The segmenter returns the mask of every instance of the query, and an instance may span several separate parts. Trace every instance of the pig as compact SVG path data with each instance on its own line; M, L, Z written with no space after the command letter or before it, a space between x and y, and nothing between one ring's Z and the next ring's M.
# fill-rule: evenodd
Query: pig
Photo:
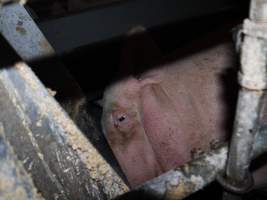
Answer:
M223 41L191 55L185 58L161 65L137 76L130 75L108 87L104 93L103 103L102 128L105 136L108 142L131 186L134 187L166 171L179 166L187 162L198 153L208 151L213 144L227 139L226 116L231 112L233 113L234 109L230 110L225 98L225 89L223 86L223 78L226 72L236 66L236 56L232 43ZM233 86L237 83L233 81Z

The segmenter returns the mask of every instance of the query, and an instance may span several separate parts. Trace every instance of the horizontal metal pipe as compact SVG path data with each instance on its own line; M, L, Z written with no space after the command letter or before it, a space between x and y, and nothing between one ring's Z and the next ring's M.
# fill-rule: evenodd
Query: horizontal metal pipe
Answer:
M225 168L228 151L228 146L229 145L225 144L220 147L202 156L197 159L190 162L181 167L169 171L165 173L158 177L151 180L123 195L116 199L133 198L138 198L142 197L156 199L177 200L182 199L197 191L201 189L216 179L217 174ZM258 133L257 132L255 143L253 149L253 158L255 158L263 153L267 151L267 124L261 125L261 127Z

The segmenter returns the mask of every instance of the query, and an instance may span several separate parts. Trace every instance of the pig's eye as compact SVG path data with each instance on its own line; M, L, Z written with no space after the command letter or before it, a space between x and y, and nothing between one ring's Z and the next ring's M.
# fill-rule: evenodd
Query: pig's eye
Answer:
M113 113L113 121L114 127L118 129L118 130L125 131L129 129L131 125L130 120L129 122L128 116L124 113L120 113L117 112Z
M125 122L127 118L127 116L122 114L121 114L117 116L116 116L115 120L116 118L115 125L121 125L121 123Z
M125 116L120 116L118 119L119 122L123 122L126 118Z

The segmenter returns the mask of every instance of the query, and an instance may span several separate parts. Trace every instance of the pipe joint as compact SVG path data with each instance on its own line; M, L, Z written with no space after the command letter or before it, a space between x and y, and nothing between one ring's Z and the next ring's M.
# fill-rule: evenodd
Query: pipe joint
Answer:
M218 173L216 177L216 179L221 186L227 191L231 193L238 194L245 194L249 192L253 189L254 185L254 179L251 173L249 172L246 174L248 175L246 179L239 183L236 183L232 180L226 177L225 174L221 173Z
M251 90L263 90L267 89L266 69L267 57L266 59L267 45L267 24L263 26L261 24L259 27L264 28L265 33L261 30L260 31L256 28L252 28L250 27L259 25L247 19L243 28L243 32L245 35L241 51L241 67L240 71L238 75L239 84L244 88Z

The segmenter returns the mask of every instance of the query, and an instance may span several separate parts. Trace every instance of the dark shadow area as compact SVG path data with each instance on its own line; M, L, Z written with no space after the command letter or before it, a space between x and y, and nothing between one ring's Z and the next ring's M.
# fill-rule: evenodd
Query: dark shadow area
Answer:
M237 74L239 66L238 61L236 64L236 68L231 68L227 69L221 77L221 83L224 87L223 86L223 91L221 95L223 99L226 106L226 108L225 115L226 113L225 119L223 125L222 129L223 128L227 134L227 139L230 139L233 129L234 122L236 109L238 96L238 91L239 87L237 78Z
M213 182L201 190L192 194L186 198L183 199L186 200L194 200L207 199L211 199L222 200L222 196L224 191L220 185L216 182ZM155 194L149 194L148 192L144 191L134 191L130 193L127 193L115 199L116 200L137 200L135 199L142 200L159 200L163 198L161 198ZM267 186L262 188L253 190L249 193L242 195L243 200L265 200L267 197L267 193L266 195L267 190Z
M146 2L153 4L153 0L152 2L147 1L143 4L137 1L139 0L77 0L44 0L37 0L33 1L29 1L27 4L40 20L45 20L64 17L82 13L84 12L100 10L109 7L111 8L120 5L126 5L130 3L132 7L132 10L138 12L139 7L146 4ZM215 12L219 12L225 10L234 10L235 12L239 12L244 10L248 10L249 0L221 0L217 2L223 2L220 9L218 9L215 11L209 11L209 7L213 7L209 3L213 4L212 0L211 2L207 1L203 2L204 7L201 9L207 10L210 15ZM169 10L174 8L177 13L181 13L180 6L187 5L187 1L177 3L173 3L171 0L167 0L162 2L161 4L164 11L166 6ZM153 9L153 8L149 10L145 9L146 13ZM129 17L126 12L124 17ZM194 1L192 3L190 1L189 5L192 4L192 8ZM167 6L169 5L173 5L173 7ZM155 4L159 4L156 1Z
M20 59L16 52L15 52L2 35L0 35L0 52L1 56L0 63L0 68L2 67L6 67L11 66L15 63L19 61L20 61Z
M260 168L261 167L266 164L267 164L267 153L266 153L262 155L257 158L252 162L250 167L252 171L253 171Z
M89 10L111 6L114 4L123 3L129 0L92 0L90 1L82 0L75 2L75 0L74 1L62 0L48 0L44 1L33 1L28 3L27 5L32 9L33 9L40 19L49 19L57 17L63 17L69 15L73 15L78 13L85 12Z
M208 186L204 188L204 189L192 194L188 197L184 199L187 200L193 200L206 199L210 199L212 196L212 199L221 200L222 198L222 192L223 192L220 186L220 185L215 182L213 182ZM137 192L133 191L134 192L128 193L117 198L115 199L118 200L133 200L137 199L140 200L158 200L163 199L155 194L149 194L145 191L141 191Z
M130 73L127 66L121 66L122 51L125 46L126 37L122 38L116 38L110 41L104 41L100 43L82 47L71 52L63 55L61 57L64 64L72 73L85 93L91 94L93 90L93 93L100 93L96 91L102 90L109 84L117 79L122 78L119 72L124 71L123 75L128 76L127 71ZM213 42L205 41L201 42L206 46L191 49L189 45L198 40L207 34L216 30L221 29L224 35L229 32L229 37L231 37L231 29L237 24L242 22L242 20L246 15L246 13L225 12L225 13L197 18L185 21L181 23L175 23L156 28L152 30L147 30L149 36L153 40L160 50L165 62L178 59L183 58L188 54L199 51L203 48L207 47ZM139 66L135 66L135 70L137 68L137 73L140 73L154 67L158 66L160 64L155 61L154 65ZM150 53L142 51L143 52L139 52L139 56L146 57ZM132 43L137 39L138 41L138 37L132 37ZM172 54L175 50L175 56L171 58L170 54ZM139 38L143 37L141 33ZM131 38L127 38L128 42Z

